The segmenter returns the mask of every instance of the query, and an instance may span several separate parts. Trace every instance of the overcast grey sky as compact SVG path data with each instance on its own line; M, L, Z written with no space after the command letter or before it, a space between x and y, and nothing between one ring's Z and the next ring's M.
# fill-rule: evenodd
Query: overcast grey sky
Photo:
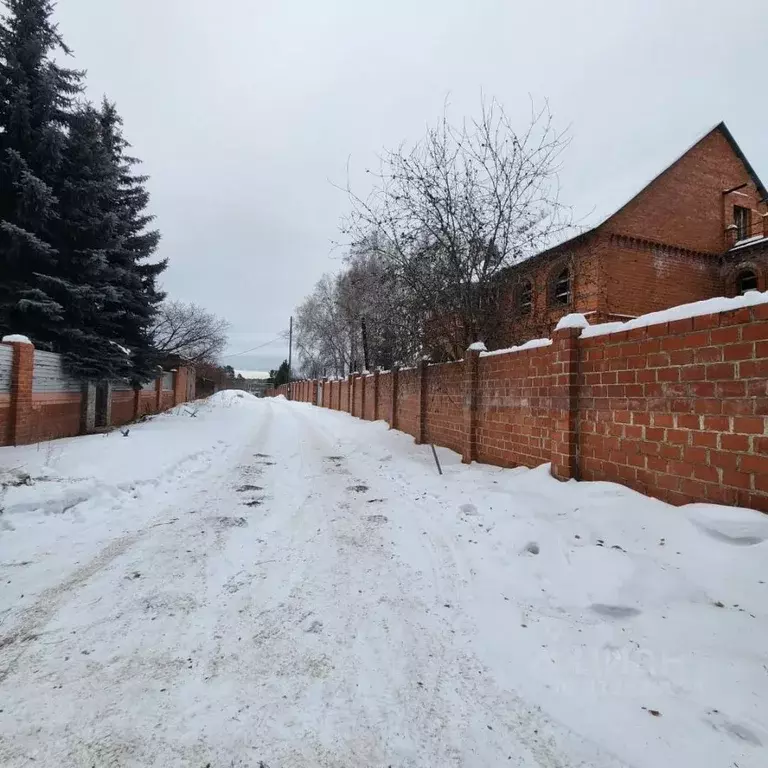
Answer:
M718 121L725 120L758 173L768 178L768 93L765 70L768 36L765 0L744 0L732 6L719 0L555 0L537 4L512 0L212 0L60 0L56 18L79 66L88 70L89 94L96 100L104 93L117 102L126 123L126 134L151 177L152 207L163 235L161 254L171 260L163 282L172 298L197 302L231 321L230 355L271 340L287 327L290 312L323 273L339 267L339 254L330 249L346 200L329 182L344 182L349 157L354 180L382 147L420 138L426 125L440 115L447 95L455 118L477 113L481 90L500 101L522 129L530 108L528 95L548 100L559 127L571 126L572 143L564 156L563 200L592 221L619 205ZM236 368L275 368L288 352L280 341L250 355L227 358Z

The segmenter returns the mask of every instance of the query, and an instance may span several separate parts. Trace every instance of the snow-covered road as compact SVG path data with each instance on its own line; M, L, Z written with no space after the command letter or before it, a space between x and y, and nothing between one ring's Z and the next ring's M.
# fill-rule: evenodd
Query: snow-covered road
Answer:
M305 405L224 393L195 412L185 408L134 428L126 438L117 433L19 449L0 449L4 483L0 531L0 764L4 766L310 767L589 766L755 768L768 762L768 518L752 512L696 505L677 510L612 484L558 484L546 472L460 465L457 455L439 449L446 475L438 477L429 447L379 425Z

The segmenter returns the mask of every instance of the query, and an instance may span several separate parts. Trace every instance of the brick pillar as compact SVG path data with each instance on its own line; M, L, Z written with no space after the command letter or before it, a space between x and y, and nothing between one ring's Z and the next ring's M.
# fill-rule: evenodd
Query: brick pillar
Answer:
M374 371L373 378L373 420L377 421L379 417L379 379L380 373L378 369Z
M352 415L354 415L354 400L355 378L354 374L349 374L348 379L348 396L347 411Z
M365 374L361 374L359 380L360 385L361 389L361 410L359 416L361 419L365 419L366 390L366 378Z
M428 377L427 373L428 367L428 360L420 360L417 368L418 384L418 407L416 444L422 444L426 442L426 420Z
M11 382L9 424L9 437L11 445L24 445L32 442L31 419L34 360L34 347L31 343L23 342L12 342L13 354L13 366L11 374Z
M186 402L188 378L189 373L187 368L182 366L178 368L174 375L173 386L174 384L174 406Z
M396 365L392 367L391 374L391 408L389 421L390 429L397 429L397 406L399 383L399 366Z
M328 377L323 377L322 382L322 392L321 397L319 394L319 405L325 407L326 400L328 397L328 390L329 384Z
M477 412L479 389L479 367L480 349L469 349L465 352L464 361L463 404L463 434L464 432L462 455L462 462L469 465L477 457L476 445Z
M140 416L140 406L141 388L135 387L133 393L133 421L137 420ZM87 431L85 428L83 431Z
M163 378L162 373L156 380L155 385L155 409L158 414L161 410L162 404Z
M554 382L551 393L553 416L553 424L551 440L551 474L559 480L578 479L578 380L580 328L565 328L554 331L552 348Z

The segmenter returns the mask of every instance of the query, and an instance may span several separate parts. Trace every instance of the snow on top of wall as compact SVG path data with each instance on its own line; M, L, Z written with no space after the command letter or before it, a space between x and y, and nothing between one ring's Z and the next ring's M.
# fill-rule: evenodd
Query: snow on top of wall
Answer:
M478 351L482 353L487 351L487 346L481 341L477 341L479 342L472 343L468 348L469 351Z
M517 352L530 349L549 346L553 343L551 339L547 338L545 339L533 339L521 345L487 352L482 352L479 357L486 357L499 355Z
M580 313L570 313L561 318L557 325L555 330L559 330L569 328L579 328L583 329L589 327L589 323L586 317Z
M581 334L581 338L593 337L683 319L733 310L768 303L768 292L748 291L743 295L731 298L720 297L681 305L664 310L639 316L626 322L613 322L590 326L584 329Z
M31 340L26 336L19 334L10 334L3 337L2 340L3 343L19 343L32 344Z

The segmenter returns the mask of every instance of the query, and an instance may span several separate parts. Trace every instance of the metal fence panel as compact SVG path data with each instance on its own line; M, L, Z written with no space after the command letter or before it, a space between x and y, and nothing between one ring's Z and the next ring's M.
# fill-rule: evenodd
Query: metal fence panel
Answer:
M13 361L13 351L12 347L5 345L0 345L0 393L9 393L11 389L11 381Z
M49 393L82 392L82 382L69 376L64 370L62 355L39 350L34 350L33 393Z

